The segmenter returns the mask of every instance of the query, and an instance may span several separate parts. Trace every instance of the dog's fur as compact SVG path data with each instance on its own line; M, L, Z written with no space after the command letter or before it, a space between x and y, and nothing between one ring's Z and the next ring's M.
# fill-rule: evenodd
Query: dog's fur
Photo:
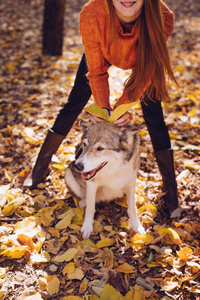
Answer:
M125 193L127 197L128 207L128 214L132 229L142 233L146 233L143 227L140 223L137 216L137 211L135 203L135 191L137 174L139 167L139 137L138 133L132 125L121 128L109 122L102 122L92 126L88 123L82 122L81 126L85 129L80 143L77 148L75 161L72 162L65 171L65 181L68 187L75 195L82 200L78 204L82 207L86 206L85 219L81 230L84 237L89 237L93 229L93 225L95 209L95 203L101 201L108 201L123 197Z

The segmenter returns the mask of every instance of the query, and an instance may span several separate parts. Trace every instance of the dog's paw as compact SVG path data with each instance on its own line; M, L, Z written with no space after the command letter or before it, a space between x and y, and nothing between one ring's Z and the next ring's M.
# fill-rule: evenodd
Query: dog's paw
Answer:
M131 222L131 226L132 230L136 231L140 234L145 234L146 232L144 228L139 222L135 223L135 224Z
M146 232L143 226L141 224L137 227L136 231L140 234L146 234Z
M83 198L79 201L79 207L84 208L86 207L86 200L87 199Z
M93 230L93 225L91 224L86 224L84 223L81 229L81 231L83 235L84 238L89 238L90 235Z

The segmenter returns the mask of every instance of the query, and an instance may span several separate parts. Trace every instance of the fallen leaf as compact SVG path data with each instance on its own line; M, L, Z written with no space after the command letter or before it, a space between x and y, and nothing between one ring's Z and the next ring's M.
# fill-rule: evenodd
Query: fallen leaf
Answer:
M165 238L167 239L165 240L169 243L173 243L179 245L182 243L182 242L178 234L174 229L170 228L160 228L158 231L158 232L160 236L164 235L168 235L166 236L170 239Z
M69 261L73 259L77 254L78 253L78 249L74 248L70 248L61 255L57 255L54 259L55 262L60 262Z
M74 272L72 273L68 273L67 277L69 277L67 278L71 280L75 279L78 280L82 280L85 275L83 271L79 268L76 268Z
M60 282L57 276L55 275L51 275L53 276L47 276L43 277L46 279L46 290L51 296L58 293L59 291Z
M75 263L70 262L72 263L68 263L64 268L62 272L63 274L64 275L72 273L74 273L75 269Z
M128 264L129 263L124 263L120 265L114 269L116 272L127 273L125 274L134 273L133 267Z
M191 255L192 255L193 251L192 249L188 247L185 247L181 249L178 251L178 257L182 260L186 260L190 259Z
M102 248L112 246L114 244L114 240L109 238L104 238L106 239L103 239L97 242L96 247L98 248Z
M8 247L8 248L4 250L0 250L0 255L5 256L11 259L17 259L21 258L24 254L30 250L29 246L14 246L12 247Z
M121 300L123 299L122 295L111 286L112 285L107 284L103 290L100 296L100 300Z

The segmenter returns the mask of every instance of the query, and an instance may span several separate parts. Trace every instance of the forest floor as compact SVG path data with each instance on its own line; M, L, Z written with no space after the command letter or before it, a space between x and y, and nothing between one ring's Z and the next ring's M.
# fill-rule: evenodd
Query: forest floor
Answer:
M66 1L65 33L63 53L62 57L45 57L41 53L43 9L43 0L2 0L0 7L0 145L0 299L23 299L27 300L54 299L70 300L87 299L91 300L140 299L200 299L200 132L199 128L200 112L200 33L199 0L177 1L165 0L175 14L175 29L169 40L170 55L179 87L171 84L170 90L171 100L163 103L166 124L169 129L174 155L180 204L183 210L181 217L170 221L162 210L162 195L161 180L150 140L139 105L135 106L134 121L139 130L141 141L141 163L137 182L138 212L147 234L140 235L130 230L128 224L126 199L122 199L106 204L97 205L95 217L94 231L89 239L83 239L80 231L85 211L78 206L78 199L70 194L64 182L64 170L74 158L75 147L80 140L81 132L78 121L89 116L83 111L68 135L52 159L50 175L34 190L23 190L22 184L34 163L48 129L52 126L59 111L66 102L75 78L76 71L83 52L83 48L78 29L79 14L86 0ZM115 99L120 96L128 73L112 67L110 73L111 98Z

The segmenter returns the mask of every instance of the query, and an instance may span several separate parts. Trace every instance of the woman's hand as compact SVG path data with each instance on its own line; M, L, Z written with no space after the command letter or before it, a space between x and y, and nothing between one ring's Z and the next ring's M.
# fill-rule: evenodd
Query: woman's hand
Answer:
M101 122L105 122L106 120L103 119L91 114L90 117L91 120L93 124L96 124Z
M120 118L113 122L113 124L115 124L121 127L125 127L128 126L132 118L132 115L128 112L127 112L123 114Z

